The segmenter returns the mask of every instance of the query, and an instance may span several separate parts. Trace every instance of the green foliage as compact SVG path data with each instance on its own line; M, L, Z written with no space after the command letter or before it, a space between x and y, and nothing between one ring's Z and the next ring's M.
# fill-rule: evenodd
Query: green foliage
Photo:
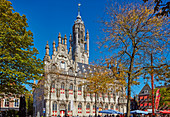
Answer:
M166 106L170 107L170 87L163 87L161 88L160 89L159 94L161 95L159 105L158 109L159 108ZM157 87L154 91L155 96L156 94L156 92L158 88Z
M28 91L25 95L26 104L27 114L28 115L34 116L33 115L33 95L29 92Z
M30 81L35 79L37 80L41 78L40 76L43 72L43 65L41 60L36 57L37 53L38 55L38 50L34 47L33 40L33 35L31 31L26 29L28 27L27 20L25 15L22 16L21 17L19 13L15 12L14 11L13 7L11 6L11 2L5 0L1 0L0 3L0 83L1 88L0 93L22 93L27 90L25 86L26 84L31 86L34 84Z

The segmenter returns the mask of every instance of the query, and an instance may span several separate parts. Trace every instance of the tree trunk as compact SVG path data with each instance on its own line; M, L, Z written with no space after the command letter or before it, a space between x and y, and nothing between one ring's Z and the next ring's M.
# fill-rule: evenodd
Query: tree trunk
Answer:
M127 117L130 117L130 104L131 90L131 82L130 84L131 80L130 75L128 75L128 92L127 105Z
M130 117L130 104L131 100L130 102L131 96L131 86L132 80L131 76L133 67L135 52L135 48L134 46L133 51L131 58L129 70L128 77L128 90L127 103L127 117Z

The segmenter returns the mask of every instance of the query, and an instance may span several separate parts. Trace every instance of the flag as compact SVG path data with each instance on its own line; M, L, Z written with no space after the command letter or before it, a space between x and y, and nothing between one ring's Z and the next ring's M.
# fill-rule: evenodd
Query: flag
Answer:
M159 93L158 99L155 103L155 109L157 110L159 105L160 97L161 95Z
M161 89L158 89L156 93L155 104L155 108L157 111L159 104L160 97L159 90Z

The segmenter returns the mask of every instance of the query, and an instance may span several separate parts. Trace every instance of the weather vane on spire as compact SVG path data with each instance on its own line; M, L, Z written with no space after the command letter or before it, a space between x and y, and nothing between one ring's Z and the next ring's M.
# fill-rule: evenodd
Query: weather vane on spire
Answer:
M81 4L79 2L78 7L78 16L80 16L80 8Z

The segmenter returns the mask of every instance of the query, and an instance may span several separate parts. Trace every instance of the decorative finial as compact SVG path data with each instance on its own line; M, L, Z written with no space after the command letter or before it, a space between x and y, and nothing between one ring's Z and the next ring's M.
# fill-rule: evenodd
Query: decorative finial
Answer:
M78 16L80 16L80 8L81 4L79 2L78 7Z
M46 50L46 54L44 54L48 56L49 54L49 49L48 40L45 48Z
M47 40L46 48L44 49L49 49L48 41Z
M87 34L89 34L88 30L87 29Z
M67 38L65 33L64 39L66 39Z
M53 44L55 44L55 41L53 41Z
M61 38L61 33L59 32L58 38Z

